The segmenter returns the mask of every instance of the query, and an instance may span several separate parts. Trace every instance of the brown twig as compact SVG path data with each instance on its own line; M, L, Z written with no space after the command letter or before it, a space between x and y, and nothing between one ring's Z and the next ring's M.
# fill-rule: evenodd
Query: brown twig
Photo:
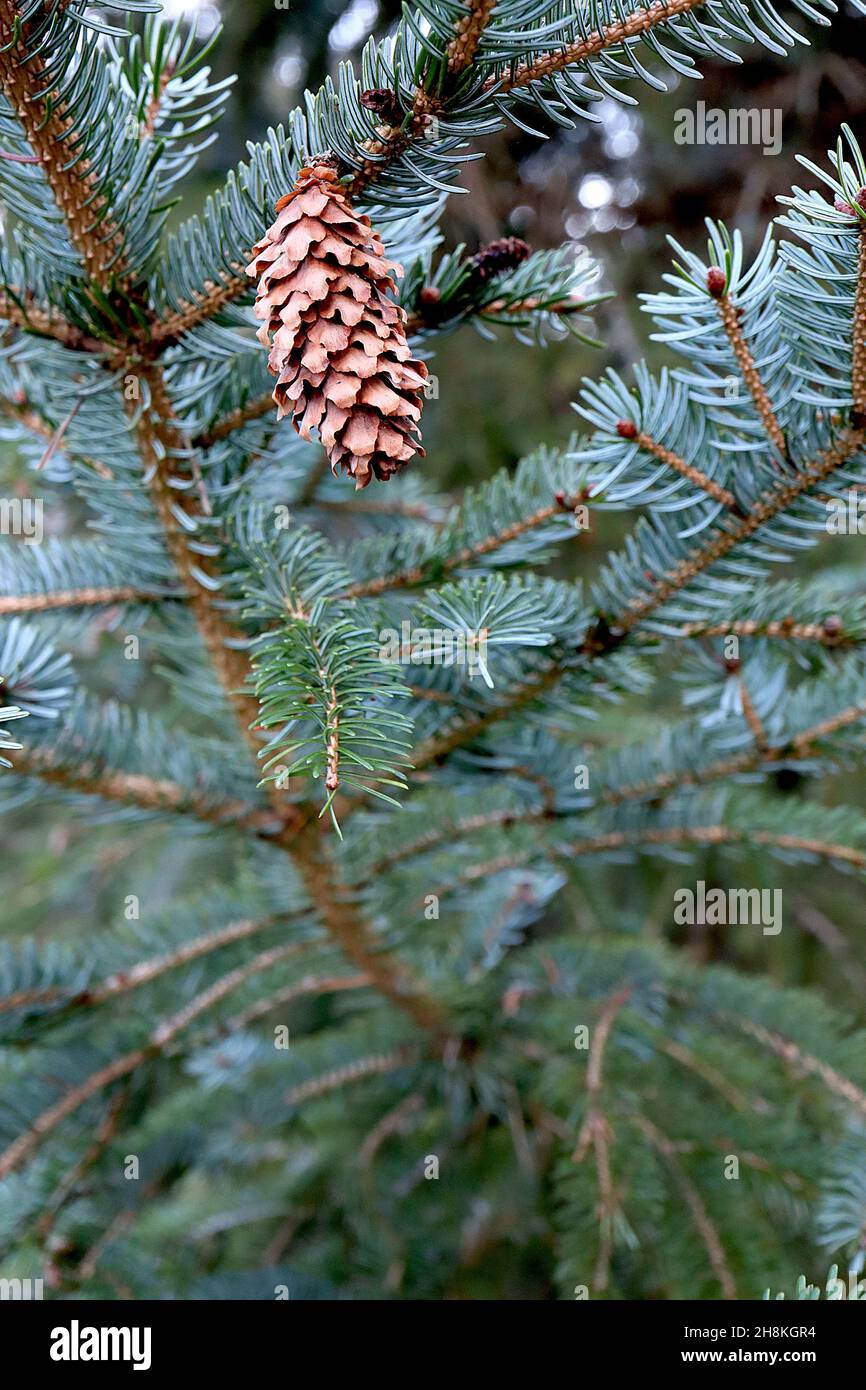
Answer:
M608 999L593 1030L587 1069L586 1083L588 1108L573 1155L573 1162L582 1163L591 1145L595 1155L598 1195L599 1246L593 1282L594 1289L600 1293L607 1288L613 1248L613 1224L617 1208L617 1202L611 1162L611 1146L614 1135L601 1104L604 1056L615 1020L630 999L632 991L629 986L621 989Z
M466 0L466 13L458 20L454 36L449 44L447 52L447 71L453 77L457 76L471 66L484 30L495 7L496 0Z
M689 464L678 455L663 446L645 431L639 430L629 421L621 421L618 428L619 434L625 439L632 441L641 449L689 480L715 500L732 509L737 509L736 497L728 490L722 487L697 468Z
M375 1075L382 1075L397 1070L416 1058L418 1050L410 1046L404 1046L389 1053L375 1055L357 1059L318 1077L312 1078L289 1089L283 1098L287 1105L297 1105L348 1085L356 1083Z
M326 858L315 823L310 823L299 833L292 847L293 858L307 893L330 936L359 970L369 975L375 987L426 1032L440 1033L444 1022L440 1008L424 991L408 970L381 949L367 924L339 881L336 866Z
M760 417L765 433L783 458L787 457L787 448L784 434L775 415L766 389L742 331L737 308L726 292L717 297L717 304L721 320L743 378Z
M0 596L0 615L14 615L44 612L59 609L99 607L132 602L155 602L170 599L171 595L159 594L129 586L117 585L8 596Z
M249 938L279 924L286 924L308 915L306 910L288 913L274 913L258 919L243 919L198 936L169 952L137 963L125 970L118 971L83 990L71 992L59 986L21 990L0 999L0 1013L46 1004L67 1004L77 1007L95 1007L149 984L163 975L224 947ZM293 955L314 949L318 942L306 940L294 944Z
M91 761L65 766L54 750L44 750L36 746L9 753L15 772L67 790L87 794L150 811L192 815L206 822L221 825L237 825L264 835L273 834L276 825L274 813L240 800L222 800L212 799L168 779L106 769Z
M191 1023L250 979L276 965L295 952L298 943L278 945L261 953L221 978L194 998L182 1009L159 1022L143 1045L114 1059L72 1088L53 1105L41 1113L0 1155L0 1180L20 1166L63 1121L73 1114L90 1098L162 1054Z
M72 153L83 142L64 99L57 89L37 45L28 43L32 25L23 21L14 0L0 0L0 83L43 170L57 204L63 214L73 246L80 256L88 276L104 292L110 291L112 278L121 271L122 232L110 217L107 201L100 190L98 174L84 157L74 160Z
M443 561L437 561L435 567L437 576L460 569L501 548L520 536L543 525L554 517L564 515L586 501L585 493L581 493L572 498L560 497L552 503L538 509L533 513L510 524L497 533L461 550ZM416 586L430 578L430 566L419 565L406 570L384 575L352 585L339 596L344 600L375 596L397 589Z
M626 17L589 34L583 39L527 63L518 64L511 72L497 73L488 78L484 85L485 90L506 93L547 77L571 65L583 62L608 48L619 47L628 41L650 31L658 25L697 8L704 0L656 0L645 8L639 8Z
M736 1282L730 1269L721 1239L701 1197L679 1160L675 1144L659 1130L656 1125L643 1115L636 1115L631 1118L653 1147L661 1154L668 1166L706 1251L711 1268L718 1282L725 1300L735 1300L737 1296Z

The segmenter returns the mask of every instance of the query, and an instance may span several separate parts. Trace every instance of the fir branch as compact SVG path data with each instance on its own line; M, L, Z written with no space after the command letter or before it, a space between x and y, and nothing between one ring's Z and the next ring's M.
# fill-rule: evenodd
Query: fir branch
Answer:
M611 1147L614 1135L601 1103L604 1057L612 1029L619 1013L629 1002L633 990L627 987L616 992L605 1004L593 1032L587 1068L586 1088L588 1108L572 1158L575 1163L582 1163L590 1146L594 1150L597 1178L598 1204L596 1213L599 1227L599 1246L593 1284L595 1291L602 1292L608 1287L610 1263L613 1251L614 1226L619 1205L616 1195L611 1164Z
M733 1030L746 1034L790 1066L806 1074L815 1076L834 1094L840 1097L847 1105L861 1114L866 1115L866 1093L847 1077L843 1076L839 1071L797 1045L793 1040L763 1026L750 1018L728 1014L720 1011L717 1016L722 1023Z
M510 523L497 532L442 559L433 559L428 563L354 584L338 596L345 599L353 599L377 596L389 591L418 586L433 579L434 575L437 579L469 566L495 552L519 537L540 527L558 515L567 514L586 501L587 494L583 492L569 498L560 493L553 502L516 521Z
M492 726L538 700L560 681L563 669L553 662L514 690L502 703L453 722L449 728L417 745L410 755L411 766L418 772L447 758L452 752L471 743Z
M866 422L866 229L860 228L858 242L858 264L853 317L852 366L851 375L852 397L852 423L861 428Z
M744 718L750 729L754 738L757 751L762 757L766 755L769 747L767 735L744 680L740 677L738 684L742 709ZM866 706L862 712L866 716Z
M200 449L207 449L224 440L247 423L271 414L274 410L273 392L269 391L232 410L195 436L192 441L193 447Z
M37 745L11 754L13 770L21 776L37 778L41 782L68 791L91 795L150 812L192 815L205 822L228 827L237 826L271 838L276 824L273 813L241 801L221 801L201 795L168 779L106 769L85 760L68 764L60 760L54 751L42 749Z
M187 333L200 324L209 320L237 299L250 291L250 281L243 262L232 262L230 271L218 268L216 272L218 278L205 280L203 289L192 302L182 301L175 312L153 323L149 328L148 341L161 350L174 344Z
M163 372L157 364L142 364L141 373L150 390L151 408L138 412L135 419L135 431L146 465L148 483L169 552L189 601L189 606L222 685L234 708L242 732L256 757L261 747L255 733L259 717L258 703L248 688L250 669L248 658L242 649L245 644L244 636L228 619L198 576L202 572L218 582L219 576L212 559L192 549L190 532L179 522L176 512L178 507L189 517L194 527L201 518L193 503L190 489L180 493L172 484L172 459L188 458L192 449L178 425L166 390Z
M448 74L453 78L459 75L472 65L485 27L496 5L496 0L466 0L466 14L458 21L455 34L449 43L446 56Z
M73 1087L57 1102L39 1115L0 1155L0 1180L6 1177L28 1159L52 1132L92 1097L165 1053L169 1046L201 1015L218 1004L237 988L296 952L297 942L279 945L261 953L221 978L197 995L179 1011L163 1019L155 1026L145 1044L116 1058L92 1073L81 1083Z
M612 623L610 627L625 635L647 618L670 597L791 506L797 498L827 478L866 444L866 429L849 429L841 432L837 440L799 470L795 478L764 493L761 502L741 521L729 521L702 545L697 547L672 571L656 580L648 595L634 600L626 611Z
M69 350L87 353L111 355L112 345L88 334L65 318L55 306L39 304L31 291L8 285L0 287L0 319L26 332L40 336L52 338Z
M866 702L844 709L778 745L771 745L762 729L760 742L756 737L756 747L710 763L703 768L675 769L646 781L609 789L602 794L602 803L611 805L631 799L656 798L663 794L689 786L699 786L726 779L794 758L805 759L816 752L822 740L843 729L848 728L866 719Z
M679 15L688 13L703 4L705 0L655 0L645 8L641 7L625 17L590 33L579 41L562 47L559 51L516 65L510 74L495 74L486 79L483 90L498 94L510 92L546 78L574 64L578 64L608 49L621 47L630 39L649 32L657 26Z
M86 158L69 156L81 143L81 136L60 92L54 87L54 77L38 45L32 42L32 24L23 18L14 0L0 0L0 84L38 160L57 204L64 216L71 240L82 261L88 277L103 293L110 291L113 279L122 273L123 234L111 218L108 205L100 189L100 174Z
M64 609L97 607L134 602L152 603L165 600L165 595L121 585L56 591L22 595L0 596L0 614L5 616L38 613Z
M798 623L786 617L781 619L761 622L752 620L713 623L707 622L686 623L675 636L682 639L732 636L777 639L785 641L815 642L832 649L845 645L859 644L860 639L840 638L838 634L828 629L824 623ZM648 633L647 640L655 640Z
M246 1008L231 1018L221 1027L220 1032L231 1033L243 1030L277 1008L284 1007L298 999L345 992L370 987L374 982L368 974L360 972L352 975L304 976L297 981L273 993L255 1001Z
M289 924L308 915L305 909L301 912L273 913L261 918L243 919L195 937L169 952L137 962L129 968L116 972L82 990L68 991L58 986L21 990L0 999L0 1013L37 1006L62 1004L78 1008L96 1007L153 982L165 974L239 941L246 940L276 925ZM313 948L317 943L313 941L303 941L296 944L293 953L299 954Z
M339 878L336 865L327 858L315 826L311 825L299 832L292 849L293 860L308 894L329 934L346 956L360 971L369 976L380 994L387 998L426 1032L439 1033L445 1023L440 1006L427 994L404 966L382 951Z
M744 830L716 824L712 825L677 826L631 831L615 831L573 843L562 849L565 857L590 855L620 848L684 844L705 847L712 846L761 844L771 848L796 851L862 870L866 869L866 853L845 845L799 836L750 829Z
M37 1233L44 1246L47 1242L58 1216L65 1202L84 1177L98 1162L120 1128L125 1107L128 1100L128 1087L120 1087L110 1101L90 1143L81 1157L63 1176L46 1202L44 1211L37 1225Z
M742 332L737 309L727 292L712 295L716 300L720 318L744 381L755 405L767 436L783 459L787 457L787 447L784 434L777 419L768 394L749 347ZM711 267L708 280L714 271ZM720 277L723 272L717 271Z
M657 1152L661 1154L668 1166L678 1189L692 1218L696 1230L705 1248L711 1268L720 1286L724 1300L736 1300L738 1296L736 1284L727 1259L721 1238L698 1191L689 1178L677 1156L677 1147L648 1117L639 1114L633 1117L633 1121Z
M364 1080L371 1076L385 1075L397 1070L416 1059L418 1053L417 1049L407 1045L385 1054L378 1054L358 1059L324 1074L301 1083L286 1092L284 1098L286 1104L294 1106Z
M618 432L622 438L632 441L640 448L686 478L714 499L735 511L739 510L736 498L728 489L722 487L697 468L689 464L677 454L661 445L643 430L639 430L631 421L623 420L618 424Z

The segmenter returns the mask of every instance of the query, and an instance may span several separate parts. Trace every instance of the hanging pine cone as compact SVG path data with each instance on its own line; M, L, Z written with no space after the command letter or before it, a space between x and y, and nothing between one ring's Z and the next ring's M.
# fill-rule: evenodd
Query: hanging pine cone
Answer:
M375 477L385 481L417 454L421 454L417 424L421 414L427 368L412 357L405 335L405 313L388 295L396 288L389 272L402 269L383 257L383 244L366 217L355 214L340 184L332 158L318 157L299 173L294 189L276 203L277 219L255 249L247 273L259 279L255 313L263 322L257 337L270 348L269 369L278 378L274 392L279 418L292 413L296 429L306 439L317 429L335 474L341 469L353 475L360 490Z

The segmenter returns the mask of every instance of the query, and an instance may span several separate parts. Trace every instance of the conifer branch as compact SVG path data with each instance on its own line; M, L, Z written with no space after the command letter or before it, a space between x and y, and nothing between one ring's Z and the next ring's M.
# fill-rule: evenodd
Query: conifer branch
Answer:
M852 423L858 427L866 426L866 230L861 226L858 243L858 266L853 317L852 366L851 376L852 392Z
M364 882L368 882L399 864L420 854L426 853L444 843L462 841L465 836L481 832L486 829L500 827L509 828L513 825L551 818L555 815L547 805L519 810L507 808L460 818L432 828L396 850L375 860L369 867Z
M173 345L185 334L200 324L212 318L237 299L251 291L251 282L244 265L239 262L232 262L230 270L218 269L216 273L218 278L205 281L203 291L196 295L195 302L182 302L175 312L153 323L149 329L148 341L160 349Z
M406 570L384 575L352 585L339 596L345 600L376 596L389 591L416 586L432 580L434 574L439 577L469 566L500 549L511 541L543 525L555 517L573 510L587 500L587 494L583 492L571 498L561 495L552 503L506 526L500 531L442 560L438 559L427 565L418 565Z
M311 823L299 833L292 847L292 857L308 895L330 936L339 946L347 958L362 972L368 975L380 994L387 998L426 1032L440 1033L445 1023L440 1006L422 988L405 967L383 951L339 879L336 865L326 857L317 826Z
M227 413L193 438L193 447L200 449L207 449L227 438L247 423L270 415L274 410L273 392L271 391L256 397Z
M127 969L115 972L101 981L77 991L68 991L59 986L21 990L0 999L0 1014L41 1005L62 1004L77 1008L95 1007L149 984L163 975L224 947L249 938L277 925L290 923L308 915L304 910L299 912L273 913L261 918L240 920L198 936L167 953L138 962ZM313 949L318 943L312 940L296 943L294 954Z
M82 1179L97 1163L119 1130L128 1096L128 1089L122 1086L112 1098L97 1128L93 1139L82 1156L63 1176L45 1205L45 1210L37 1225L37 1232L41 1242L45 1245L64 1203Z
M738 1296L736 1284L725 1254L723 1243L699 1193L690 1180L678 1158L676 1145L651 1121L644 1115L638 1114L631 1118L657 1152L661 1154L669 1168L693 1221L696 1230L705 1248L710 1265L721 1289L723 1300L736 1300Z
M689 464L674 452L664 447L643 430L638 430L632 421L624 420L619 422L617 429L620 437L634 442L637 446L689 480L715 500L732 509L737 510L738 505L733 494L705 475L701 470Z
M703 847L744 844L760 844L772 848L793 850L807 853L829 861L848 865L861 870L866 869L866 853L847 846L805 837L764 831L749 830L743 831L724 825L706 825L658 828L635 831L612 832L582 841L574 842L563 850L566 857L578 857L608 851L612 849L656 845L692 844ZM558 846L555 851L558 858L560 851Z
M447 49L447 69L450 76L455 77L472 65L485 27L496 5L496 0L466 0L466 14L458 21L455 34Z
M769 747L766 733L744 680L740 677L738 684L742 709L744 718L752 733L757 751L762 757L766 755Z
M627 611L610 626L623 633L628 633L677 592L790 506L797 498L828 477L866 444L866 429L844 430L835 442L802 468L792 480L765 493L763 500L742 520L726 522L711 539L698 547L672 571L658 579L652 592L646 597L634 600Z
M700 768L673 770L646 781L608 790L601 799L604 804L616 804L624 800L647 798L655 799L662 794L689 786L698 786L735 776L783 761L791 757L804 758L815 752L820 740L866 719L866 703L852 706L803 731L781 745L770 745L764 734L762 745L757 743L755 748Z
M818 1077L828 1090L842 1099L853 1109L866 1116L866 1093L848 1078L820 1059L800 1047L790 1039L777 1033L746 1017L733 1015L720 1011L715 1015L726 1025L752 1038L786 1063L806 1074Z
M740 1112L745 1112L755 1109L756 1105L767 1102L756 1101L754 1097L748 1096L734 1085L717 1069L675 1039L668 1039L662 1046L662 1051L681 1066L697 1075L701 1080L718 1092L731 1107Z
M448 757L454 751L472 742L481 734L498 722L539 699L561 679L563 669L555 664L551 664L514 690L507 700L484 711L456 721L447 729L416 746L410 756L411 765L417 772Z
M294 1106L366 1079L371 1076L382 1075L395 1071L413 1061L418 1055L418 1050L411 1046L405 1046L388 1053L363 1057L322 1075L303 1082L286 1092L284 1100L287 1105Z
M190 608L221 683L233 707L245 739L256 757L261 747L255 732L259 717L258 702L248 688L250 663L244 650L245 638L218 607L213 596L196 576L198 570L219 581L213 560L192 550L190 534L178 520L175 509L179 507L194 521L202 519L193 504L191 490L181 492L172 485L171 456L188 457L191 449L176 420L165 386L162 370L157 364L142 364L141 373L150 391L151 407L140 412L135 423L135 431L145 460L147 481L169 552L187 596Z
M30 291L21 290L13 286L0 286L0 319L26 332L53 339L70 350L96 354L110 354L112 345L88 334L70 322L53 306L41 306Z
M558 52L548 54L528 62L518 64L509 75L493 75L485 81L484 90L498 93L506 93L545 78L569 66L583 62L610 48L622 47L628 40L648 32L660 24L699 7L705 0L655 0L645 8L641 7L620 20L590 33L578 42L565 46Z
M711 283L710 291L716 301L720 318L742 376L758 412L766 435L783 458L787 458L787 447L784 435L773 410L770 399L740 325L739 312L727 292L714 293ZM708 282L712 281L714 267L708 272Z
M610 1261L613 1253L613 1229L618 1206L611 1165L611 1146L614 1135L601 1104L604 1056L613 1026L619 1013L631 998L632 990L628 986L616 992L605 1004L593 1032L587 1068L587 1112L572 1159L576 1164L583 1161L590 1146L594 1152L597 1173L599 1246L593 1283L595 1291L603 1292L608 1286Z
M82 138L37 44L31 43L32 23L23 19L14 0L0 0L0 84L41 166L89 279L105 293L111 288L112 279L122 274L123 235L110 217L108 205L100 189L100 175L85 158L72 155Z
M18 595L0 596L0 616L31 614L62 609L100 607L133 602L151 603L165 601L168 596L130 586L117 585Z
M160 1057L187 1027L205 1012L215 1006L250 979L266 971L297 951L297 943L281 944L263 952L224 976L196 996L182 1009L160 1021L153 1030L145 1044L118 1057L92 1073L82 1082L69 1090L60 1100L40 1114L0 1155L0 1181L21 1166L56 1128L91 1098L144 1065Z
M766 621L740 620L730 622L708 623L697 622L685 624L675 636L682 639L736 636L814 642L833 649L843 646L859 644L859 639L840 637L823 624L811 623L797 623L786 617L782 619Z
M300 998L351 991L369 987L374 983L368 974L360 972L352 975L306 976L266 997L257 1000L229 1020L219 1032L231 1033L243 1030L277 1008L284 1007Z
M36 746L9 753L14 771L23 777L31 777L66 791L95 796L151 812L189 814L205 822L227 827L238 826L269 837L273 835L276 823L273 813L238 800L218 801L198 794L168 779L107 769L86 761L67 766L53 751L43 750Z
M796 499L829 476L866 444L866 429L850 429L842 432L836 442L803 467L791 481L777 486L743 519L727 518L709 540L698 546L671 571L655 580L651 592L631 601L627 610L607 624L620 643L673 595L788 508ZM497 706L454 723L451 728L418 746L412 754L412 763L417 771L438 761L477 738L480 733L544 695L562 676L565 668L552 664L518 688ZM604 655L607 649L586 637L582 653L588 661Z
M849 846L802 836L750 829L743 830L719 824L649 828L625 831L612 831L565 843L540 843L533 847L505 853L491 859L468 866L449 882L438 887L436 892L440 899L461 888L523 866L537 858L570 861L574 859L621 850L638 850L648 846L687 845L701 848L760 844L772 848L808 854L835 864L866 871L866 853Z
M233 699L240 723L255 752L259 750L254 731L259 723L259 701L246 689L250 669L247 654L227 645L240 639L195 577L200 558L190 550L188 537L174 514L175 498L170 487L168 460L173 452L181 455L189 448L175 422L159 367L150 365L142 369L151 391L152 411L140 414L137 430L148 465L150 487L174 562L190 597L190 605L221 682ZM284 816L284 829L278 840L286 848L292 847L293 860L328 931L351 961L371 976L377 988L426 1030L439 1028L439 1009L416 990L403 968L368 940L369 929L354 906L334 897L333 870L322 857L318 827L298 834L306 815L286 801L272 781L268 785L273 808ZM329 742L329 776L333 779L336 773L338 748L336 721Z

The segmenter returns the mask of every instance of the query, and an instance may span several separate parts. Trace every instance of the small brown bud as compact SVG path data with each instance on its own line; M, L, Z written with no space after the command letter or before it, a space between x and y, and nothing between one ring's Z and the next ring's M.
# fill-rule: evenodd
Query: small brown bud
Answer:
M387 88L380 89L369 89L361 93L360 102L362 106L377 115L387 124L391 126L399 126L405 117L405 113L395 92Z
M482 280L487 280L505 273L523 262L531 253L530 245L520 238L512 236L498 239L481 248L473 259L475 274Z
M621 438L629 440L635 439L638 433L636 425L631 421L623 419L618 422L616 428L617 432Z
M707 288L710 294L715 298L719 298L725 293L726 287L726 278L724 273L719 267L713 266L708 269L706 279Z

